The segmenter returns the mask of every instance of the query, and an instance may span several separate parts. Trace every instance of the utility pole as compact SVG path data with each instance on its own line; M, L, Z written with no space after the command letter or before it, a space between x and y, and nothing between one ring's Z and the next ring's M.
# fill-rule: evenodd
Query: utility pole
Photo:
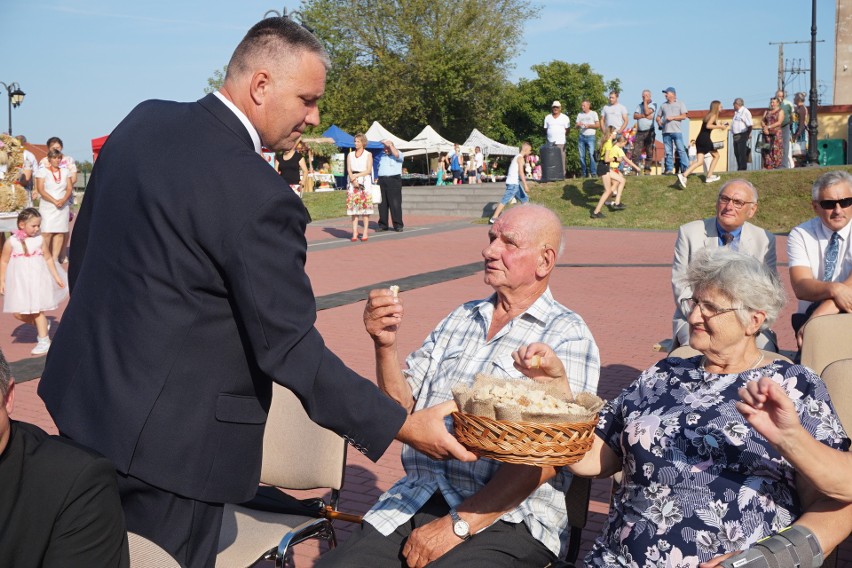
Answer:
M816 71L817 15L816 0L812 0L812 17L810 51L811 58L810 71L811 75L810 88L808 138L807 162L812 165L818 165L818 149L817 144L818 132L817 109L817 80Z
M789 44L810 44L812 41L788 41L786 42L769 42L769 45L778 45L778 90L785 90L785 74L786 72L784 58L784 45ZM802 70L790 69L790 71L800 71ZM820 40L819 43L824 42L824 40Z

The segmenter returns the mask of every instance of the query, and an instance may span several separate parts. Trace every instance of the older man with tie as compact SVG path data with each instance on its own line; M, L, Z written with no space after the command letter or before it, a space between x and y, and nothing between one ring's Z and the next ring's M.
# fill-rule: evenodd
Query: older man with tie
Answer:
M759 259L772 270L776 271L776 256L775 235L748 222L756 214L758 197L757 191L751 183L743 179L732 179L722 186L717 197L715 217L694 221L681 226L676 240L672 273L672 285L676 309L673 319L673 336L675 345L687 345L689 340L689 326L680 308L681 299L692 297L692 290L683 280L689 263L700 249L727 246ZM758 348L777 350L777 342L774 332L768 329L761 332L757 340Z
M852 312L852 250L849 245L852 215L852 176L844 171L836 170L825 173L816 180L812 187L812 206L817 216L803 223L791 230L787 243L791 283L795 294L799 301L797 313L793 315L793 327L797 332L810 317L841 312Z

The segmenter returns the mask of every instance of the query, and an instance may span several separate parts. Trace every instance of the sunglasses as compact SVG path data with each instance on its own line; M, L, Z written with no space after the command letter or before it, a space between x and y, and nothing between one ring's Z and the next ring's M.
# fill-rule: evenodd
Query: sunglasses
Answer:
M818 203L821 208L825 210L833 210L839 204L841 208L845 209L852 206L852 196L847 198L836 200L820 200Z

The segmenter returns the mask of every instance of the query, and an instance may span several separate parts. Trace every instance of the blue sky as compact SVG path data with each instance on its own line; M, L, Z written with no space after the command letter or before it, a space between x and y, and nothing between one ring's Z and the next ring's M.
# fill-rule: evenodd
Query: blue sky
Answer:
M13 133L26 135L31 142L42 143L55 134L64 140L66 153L79 160L91 159L90 139L109 133L137 103L150 98L190 101L200 98L213 71L222 67L245 32L270 9L298 9L298 2L279 3L263 0L137 0L41 0L34 2L11 0L0 3L0 18L4 31L4 60L0 68L0 82L17 82L27 94L23 105L12 110ZM768 42L810 40L811 1L723 0L712 2L645 0L544 0L540 15L525 26L525 45L516 62L511 78L532 77L531 65L560 59L571 63L587 62L606 79L621 78L624 102L632 113L643 88L651 89L655 101L663 100L660 90L672 84L689 109L706 109L712 99L720 99L727 109L737 95L744 98L748 107L764 107L777 86L778 50ZM826 40L818 48L818 79L825 87L824 103L832 103L835 3L821 0L818 7L818 39ZM785 45L785 58L809 65L809 45ZM0 132L9 130L6 90L0 93ZM791 80L788 91L809 90L809 76L803 75Z

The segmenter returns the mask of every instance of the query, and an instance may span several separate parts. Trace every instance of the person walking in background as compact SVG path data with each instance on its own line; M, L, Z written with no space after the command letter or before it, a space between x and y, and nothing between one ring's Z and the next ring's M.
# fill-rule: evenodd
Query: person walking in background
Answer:
M65 282L52 256L46 241L39 232L42 220L41 216L36 208L25 208L17 217L17 229L4 245L0 257L0 294L4 295L4 312L13 314L16 319L36 327L37 333L37 343L30 353L37 356L45 353L50 349L49 324L44 312L56 309L61 301L68 295Z
M464 168L464 158L461 152L459 145L455 143L453 152L449 156L450 171L452 174L453 184L462 184L462 180Z
M507 173L506 180L506 189L503 197L498 205L489 221L490 224L494 224L506 206L513 198L522 203L528 202L528 197L529 191L525 171L525 165L526 157L530 155L532 151L532 147L530 143L524 142L520 149L520 153L515 156L510 163Z
M654 158L655 144L655 131L654 118L657 108L656 104L652 102L651 91L646 89L642 93L642 100L639 104L634 112L633 117L636 122L636 129L631 156L632 162L642 165L645 174L651 173L651 164Z
M559 147L562 164L562 176L564 179L565 173L565 154L564 149L566 141L566 131L571 128L570 119L561 112L561 104L558 100L554 100L551 107L551 114L546 116L544 120L544 127L546 130L547 142Z
M640 169L625 155L624 148L627 143L627 138L625 134L621 133L614 133L615 138L613 142L606 153L605 161L609 166L609 172L608 176L609 180L608 187L605 184L605 190L598 202L590 217L596 219L605 217L601 210L610 195L614 197L613 202L609 205L611 210L615 211L625 209L627 206L620 202L626 182L626 178L620 170L621 163L625 163L637 171ZM615 132L614 129L610 132Z
M807 153L808 137L807 138L809 114L805 104L806 96L805 92L799 92L794 97L795 106L793 120L792 144L794 148L792 152L794 158L798 157L801 163L805 161Z
M34 175L38 168L38 161L33 153L26 149L27 140L25 136L21 135L17 135L16 137L23 148L23 163L21 167L20 182L27 192L27 207L32 206L32 193L34 186ZM3 245L0 242L0 247Z
M596 177L597 173L597 164L595 158L595 149L596 131L599 127L599 118L597 112L591 110L591 104L589 100L585 99L581 104L582 112L577 114L576 121L576 126L579 130L578 143L578 148L582 177ZM588 162L585 160L588 152Z
M369 216L373 214L373 205L370 192L370 187L372 176L373 161L371 153L366 150L367 140L364 134L359 133L354 136L355 150L349 153L347 160L347 167L348 183L346 204L347 208L347 215L352 216L352 233L351 242L358 241L358 222L362 221L363 227L361 235L361 241L367 241Z
M72 184L69 167L64 168L60 166L63 156L60 150L54 148L49 150L47 158L48 162L47 167L41 166L36 174L36 193L40 196L39 209L42 218L41 229L46 245L50 248L52 257L61 263L66 238L68 234L70 225L70 202L72 194Z
M733 148L737 164L738 171L746 171L749 160L749 148L748 144L751 138L753 127L753 123L752 116L748 108L745 107L743 99L738 97L733 101L734 114L731 125L731 129L733 136Z
M688 118L686 105L677 99L675 87L668 87L663 92L667 101L661 105L656 118L658 125L663 132L663 139L665 154L665 165L664 174L674 174L674 157L673 144L676 148L680 162L679 171L683 172L688 167L689 161L683 139L681 121Z
M783 164L784 157L783 144L783 135L782 128L785 116L785 113L778 98L772 98L770 101L770 108L764 113L762 121L762 131L764 139L768 145L768 149L764 151L763 160L764 169L777 169L785 167Z
M784 90L779 89L776 93L776 97L779 101L780 107L784 112L784 116L781 127L782 147L783 156L780 168L793 168L794 164L792 158L791 148L792 132L792 123L793 119L794 105L786 98L786 94Z
M403 157L392 141L388 139L382 141L383 149L379 157L378 176L378 182L381 189L382 200L378 205L379 212L378 231L385 231L389 229L388 215L389 211L393 221L393 227L395 231L402 232L404 224L402 217L402 181L401 177Z
M687 184L687 179L689 175L704 164L705 155L710 154L712 158L704 183L710 183L720 180L719 176L713 174L719 158L719 152L714 148L711 136L712 130L721 130L726 131L730 125L719 122L719 114L722 109L721 101L715 100L711 102L709 112L704 116L699 134L696 140L696 147L697 159L691 163L684 173L678 173L677 176L681 189L685 189Z
M615 91L609 92L609 104L604 106L601 111L600 125L602 131L611 126L620 132L627 127L628 113L627 108L622 104L618 102L619 94Z
M476 146L473 157L474 170L476 173L476 183L481 183L485 172L485 158L480 146Z

